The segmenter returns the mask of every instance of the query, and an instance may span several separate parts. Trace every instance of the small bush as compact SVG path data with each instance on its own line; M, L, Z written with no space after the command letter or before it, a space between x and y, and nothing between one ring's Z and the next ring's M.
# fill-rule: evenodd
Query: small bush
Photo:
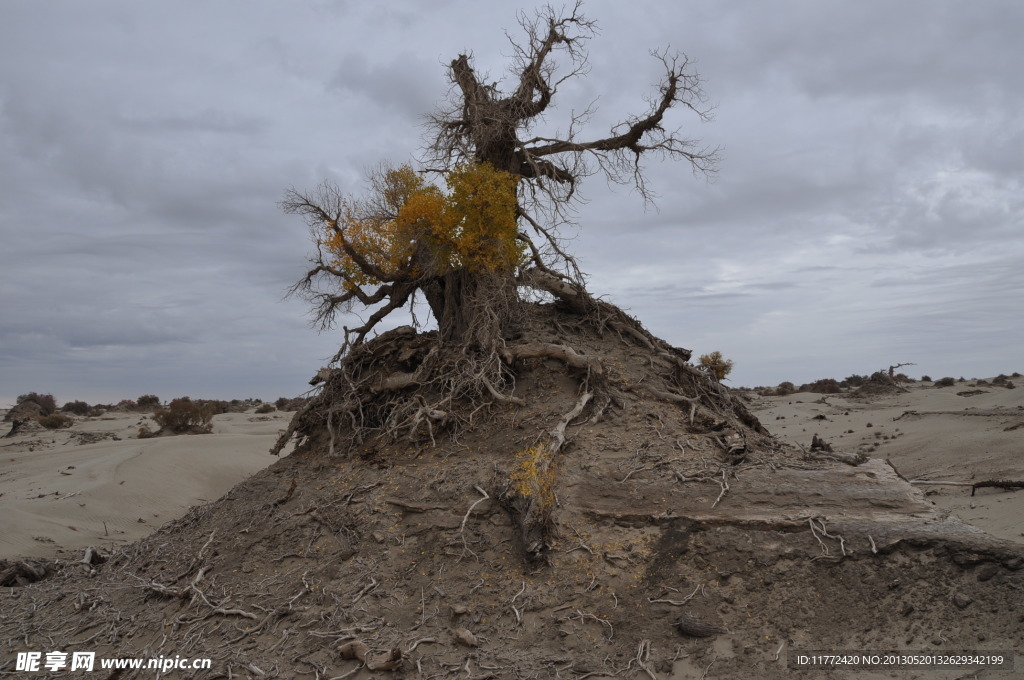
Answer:
M278 410L288 412L300 410L307 402L308 398L299 397L288 399L290 398L280 397L274 403Z
M931 376L926 375L922 375L921 380L921 381L926 382L931 382L932 380Z
M774 392L774 396L786 396L792 394L796 392L796 388L793 382L785 381L780 383Z
M278 409L272 404L268 403L264 403L259 406L255 409L255 413L260 414L264 414L273 412Z
M800 387L799 391L804 392L820 393L825 394L836 394L842 391L839 383L835 379L821 379L811 383L805 384Z
M935 382L935 387L937 388L950 387L956 385L956 380L952 377L944 377Z
M139 428L137 436L139 439L143 439L152 438L157 436L147 425L143 425Z
M867 383L869 379L868 376L862 375L854 374L844 379L841 384L845 387L859 387Z
M550 517L556 501L555 493L556 468L548 449L542 445L535 445L516 454L516 465L510 475L513 489L523 498L531 498L544 522L550 521Z
M159 409L161 404L161 401L157 395L147 394L149 395L143 395L138 398L137 403L138 409L142 411L155 411Z
M81 416L88 416L93 410L87 402L75 400L77 401L73 401L67 402L61 407L61 411L67 413L72 413Z
M39 424L48 429L58 429L70 427L75 422L71 417L58 413L53 413L39 418Z
M724 380L731 371L734 363L732 360L725 359L721 352L717 350L699 357L699 366L719 381Z
M175 433L208 433L212 430L211 421L214 411L208 402L194 402L188 397L181 397L170 402L167 407L156 412L153 417L161 427Z
M16 402L18 405L26 402L31 402L39 405L42 416L47 416L56 412L57 410L56 402L52 394L40 394L33 392L27 394L18 396Z
M231 403L225 400L197 400L196 403L200 405L200 407L208 411L212 418L212 415L221 414L232 412L232 408ZM237 410L240 412L246 410L244 406Z

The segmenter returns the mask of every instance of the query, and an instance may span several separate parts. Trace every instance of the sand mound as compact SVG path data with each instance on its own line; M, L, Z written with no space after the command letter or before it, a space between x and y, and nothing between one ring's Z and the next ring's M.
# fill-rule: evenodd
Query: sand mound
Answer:
M581 410L564 426L567 442L554 462L552 523L541 551L524 525L516 479L527 452L576 410L583 370L547 356L517 363L513 395L524 403L495 403L464 415L454 437L443 430L376 437L327 456L343 429L318 430L313 409L298 419L305 445L211 504L202 506L95 565L64 561L51 565L56 575L26 587L1 592L0 635L10 640L9 651L90 648L103 657L210 657L214 668L187 677L367 678L372 677L568 678L601 677L790 677L788 654L807 650L1003 650L1020 648L1024 550L943 515L881 459L854 466L827 459L812 459L772 438L735 398L710 380L704 382L630 338L560 322L549 338L603 362L610 399L601 411ZM412 335L408 345L390 338L386 356L413 356L423 338ZM697 402L674 399L684 378ZM933 672L929 677L959 677L963 670ZM865 677L853 670L829 677Z

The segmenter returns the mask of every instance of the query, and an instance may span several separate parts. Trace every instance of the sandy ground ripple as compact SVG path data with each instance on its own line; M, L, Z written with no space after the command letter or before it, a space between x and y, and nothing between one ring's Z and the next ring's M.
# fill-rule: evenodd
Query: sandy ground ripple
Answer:
M112 548L150 534L157 527L184 514L192 506L215 500L247 477L278 460L268 453L280 429L285 427L292 414L276 412L271 414L237 413L214 416L212 434L137 439L140 424L159 429L147 416L136 413L109 414L95 418L77 418L74 427L62 430L46 430L0 440L0 559L18 556L50 557L62 548L78 552L89 546Z

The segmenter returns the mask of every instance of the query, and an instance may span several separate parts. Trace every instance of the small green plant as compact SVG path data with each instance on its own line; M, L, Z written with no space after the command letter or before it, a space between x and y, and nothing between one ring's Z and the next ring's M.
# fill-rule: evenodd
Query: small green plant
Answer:
M733 367L734 362L725 358L720 351L716 351L700 356L699 361L699 366L719 381L724 380L731 371Z
M188 397L181 397L170 402L167 407L156 412L153 417L162 428L178 434L185 433L200 434L211 432L211 420L216 408L208 402L194 402Z
M60 413L52 413L52 414L41 417L38 422L45 428L50 429L58 429L70 427L75 421L70 417Z

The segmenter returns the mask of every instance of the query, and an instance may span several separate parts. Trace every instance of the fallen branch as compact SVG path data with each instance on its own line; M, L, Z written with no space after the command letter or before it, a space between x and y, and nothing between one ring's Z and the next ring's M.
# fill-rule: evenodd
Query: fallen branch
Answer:
M721 492L712 505L712 509L720 502L730 488L728 484L727 477L725 469L722 469L721 473L722 477L721 481L715 479L719 484L721 488Z
M590 355L580 355L572 348L566 345L551 343L532 342L513 346L504 350L505 358L510 364L512 359L543 358L551 358L559 360L573 368L584 369L595 375L604 375L604 365L598 357Z
M643 385L642 387L653 396L664 401L689 404L689 424L693 424L698 402L700 397L688 397L670 392L659 390L649 385Z
M459 532L461 535L464 531L466 523L475 507L484 501L490 499L489 494L478 485L474 485L474 488L483 496L472 504L467 511L461 523Z
M935 481L918 479L908 480L911 485L939 485L948 486L971 487L971 496L975 496L975 491L979 488L988 488L1019 489L1024 488L1024 481L1004 480L989 480L977 482L971 482Z
M608 619L602 618L592 614L584 612L577 608L575 611L576 615L575 617L571 615L565 620L578 620L582 621L588 619L592 619L601 623L609 628L608 641L612 640L614 636L614 627Z
M974 496L975 491L979 488L992 488L1015 489L1024 488L1024 481L998 480L994 480L990 481L985 481L974 483L972 486L972 491L971 495Z

